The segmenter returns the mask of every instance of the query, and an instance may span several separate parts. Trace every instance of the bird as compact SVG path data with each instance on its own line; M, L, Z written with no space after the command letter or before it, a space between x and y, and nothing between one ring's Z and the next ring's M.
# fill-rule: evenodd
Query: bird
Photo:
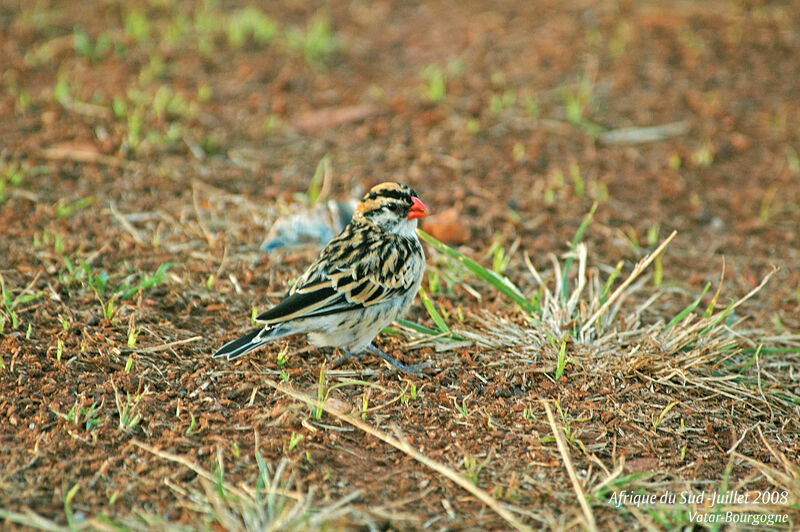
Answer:
M260 325L238 338L223 345L212 357L217 358L236 359L280 338L305 333L312 346L337 348L345 354L334 365L366 351L383 359L396 369L409 374L419 374L431 362L415 365L404 365L382 351L372 343L379 332L406 312L419 290L426 266L425 255L416 233L418 220L428 215L428 210L415 191L407 185L393 182L384 182L373 187L362 197L348 225L322 249L318 257L296 281L276 305L257 316L256 321Z

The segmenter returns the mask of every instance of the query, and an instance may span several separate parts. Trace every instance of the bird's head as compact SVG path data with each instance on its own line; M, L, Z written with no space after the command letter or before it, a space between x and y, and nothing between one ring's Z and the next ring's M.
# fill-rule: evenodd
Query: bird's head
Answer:
M371 188L369 192L365 194L356 209L356 217L360 216L373 223L385 231L403 236L414 236L417 226L417 220L428 215L427 209L414 190L405 185L392 182L385 182Z

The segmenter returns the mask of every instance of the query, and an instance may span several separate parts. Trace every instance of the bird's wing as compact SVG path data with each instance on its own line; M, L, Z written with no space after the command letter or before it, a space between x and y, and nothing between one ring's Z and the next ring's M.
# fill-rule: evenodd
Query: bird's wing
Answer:
M413 260L416 253L422 253L418 243L404 239L372 238L358 234L354 236L345 232L327 245L320 256L298 280L285 297L274 307L258 316L257 320L269 324L282 322L298 318L321 316L383 303L405 295L412 287L420 274L419 269L424 266L424 259Z
M304 318L331 314L347 308L346 302L331 286L306 293L295 292L287 294L277 305L257 316L256 321L268 324L275 324L298 318Z

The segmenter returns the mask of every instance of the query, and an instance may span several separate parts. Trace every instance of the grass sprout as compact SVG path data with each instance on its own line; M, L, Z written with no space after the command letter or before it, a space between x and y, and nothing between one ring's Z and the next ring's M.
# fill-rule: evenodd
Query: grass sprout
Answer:
M2 306L0 309L0 335L3 331L6 323L10 321L12 329L16 330L20 324L18 311L18 307L35 301L43 295L42 291L33 292L32 288L38 276L24 289L18 292L16 297L10 288L7 288L4 277L0 273L0 295Z
M289 31L286 36L291 47L302 51L307 62L312 65L319 66L326 64L342 47L342 39L334 31L328 17L320 14L313 18L305 31L296 28Z
M289 443L288 448L288 452L292 452L297 445L305 438L302 434L298 434L294 432L292 432Z
M477 485L479 474L488 463L490 460L489 456L483 463L478 463L476 458L468 455L465 455L462 461L462 465L464 470L465 475L473 484Z
M326 386L326 370L324 362L320 369L319 378L317 386L317 399L315 407L312 410L312 417L315 419L320 419L324 410L323 406L328 400L333 390L347 386L357 386L374 387L382 390L380 385L366 381L352 380L341 382L331 386Z
M136 345L138 338L142 331L141 329L137 329L135 325L134 317L132 314L128 324L127 343L127 347L132 350Z
M566 364L565 349L566 351L566 339L562 340L560 351L558 355L557 362L556 371L554 377L554 379L556 382L560 380L563 375Z
M432 102L438 104L444 102L446 95L446 76L443 70L437 66L432 64L427 66L423 69L422 76L425 80L424 93L427 98Z
M329 155L325 154L320 160L316 167L315 172L309 184L308 195L308 199L311 204L315 204L326 195L327 190L327 186L329 182L329 177L332 173L332 169Z
M145 40L149 37L151 30L150 22L146 13L138 9L134 9L123 14L123 26L128 37L135 42L139 43Z
M291 462L285 458L275 465L265 460L258 450L258 434L255 453L257 470L253 481L234 484L225 479L222 452L218 453L215 471L205 469L186 457L156 449L137 441L133 443L145 451L197 474L199 486L186 490L175 487L179 503L188 514L192 529L212 530L219 529L235 532L276 531L294 532L327 529L335 529L336 520L353 513L351 502L361 496L361 492L357 490L340 499L321 504L315 501L313 490L305 490L291 470ZM105 518L98 519L110 528L135 531L180 529L157 515L141 512L118 522Z
M135 295L141 291L145 291L165 281L167 271L178 263L172 262L167 262L161 264L152 275L145 273L139 274L139 281L135 284L125 283L120 287L119 291L121 299L127 299Z
M53 409L51 411L59 417L76 427L82 427L86 432L90 432L99 425L102 421L100 417L104 403L102 398L100 402L95 401L87 407L85 405L85 399L82 397L78 397L75 402L72 408L65 414Z
M147 385L142 393L137 392L132 398L128 391L124 397L119 392L114 382L112 380L112 386L114 393L116 406L119 417L118 428L124 432L130 432L138 425L142 418L138 406L143 396L147 394L149 390Z
M454 399L454 405L458 412L466 419L470 418L470 413L467 406L466 405L466 400L462 400L461 404L459 405Z
M21 186L25 178L26 170L22 167L18 161L10 161L0 160L0 205L6 201L8 194L8 190L12 187L17 187Z
M575 84L564 88L562 93L567 121L577 129L584 131L593 137L597 138L605 131L602 127L588 119L587 116L593 105L595 86L588 73L583 73Z
M116 298L116 294L111 296L104 302L102 297L100 293L97 289L94 289L95 294L101 306L103 316L105 320L109 322L113 320L115 314L115 310L114 301Z
M100 34L94 42L84 29L76 27L73 32L73 45L76 52L87 59L93 62L99 61L106 57L111 52L113 45L113 40L110 34L105 32Z
M595 203L588 214L584 218L577 231L573 239L570 249L570 254L565 261L562 277L561 295L563 303L567 301L569 294L568 282L569 278L569 271L573 263L575 250L582 239L586 229L591 221L597 208L597 203Z
M64 348L64 343L62 339L58 337L57 341L56 354L56 359L59 363L60 362L63 354Z
M186 436L190 436L196 433L196 418L193 413L190 412L190 424L185 433Z
M80 484L75 484L66 494L64 498L64 511L68 526L70 530L76 530L76 520L72 508L72 501L80 488Z
M241 48L249 39L259 45L264 45L270 42L276 35L278 31L278 24L258 8L254 6L249 6L238 11L227 20L227 25L226 32L228 41L233 48Z
M678 401L673 401L668 405L664 408L658 416L654 416L652 422L654 432L657 431L659 426L664 420L669 411L673 409L678 403Z

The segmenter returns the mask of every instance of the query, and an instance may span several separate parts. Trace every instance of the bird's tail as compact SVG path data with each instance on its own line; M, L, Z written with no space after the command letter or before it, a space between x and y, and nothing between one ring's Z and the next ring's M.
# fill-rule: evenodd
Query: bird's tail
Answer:
M287 334L281 334L280 327L269 330L261 327L253 329L239 338L229 342L222 346L213 356L213 358L220 358L224 357L228 360L232 360L243 356L276 339L286 335Z

